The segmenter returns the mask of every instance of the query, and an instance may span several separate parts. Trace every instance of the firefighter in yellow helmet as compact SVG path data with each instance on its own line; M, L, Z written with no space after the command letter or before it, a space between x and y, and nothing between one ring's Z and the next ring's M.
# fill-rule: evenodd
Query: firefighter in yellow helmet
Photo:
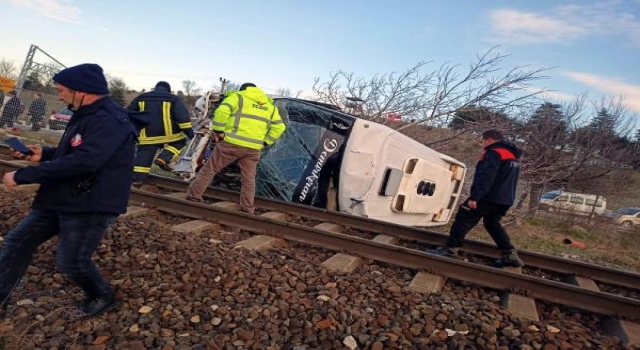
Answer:
M245 212L254 213L255 181L257 164L260 158L260 153L263 148L272 144L284 133L286 126L272 100L260 89L251 83L244 83L238 92L228 94L215 111L211 127L216 143L213 154L203 166L187 190L187 199L194 201L202 201L202 196L216 174L229 164L237 160L241 173L240 209Z

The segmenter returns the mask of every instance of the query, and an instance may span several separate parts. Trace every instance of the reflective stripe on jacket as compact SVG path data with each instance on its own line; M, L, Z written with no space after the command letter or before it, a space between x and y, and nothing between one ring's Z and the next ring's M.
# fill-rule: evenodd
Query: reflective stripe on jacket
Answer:
M265 144L270 145L284 134L286 126L272 100L260 89L256 87L250 87L245 90L228 95L214 113L211 130L225 133L225 142L252 149L261 150Z
M184 104L178 97L162 87L157 87L152 91L139 95L129 104L128 109L133 111L148 112L151 116L151 123L140 131L139 140L139 144L143 145L150 144L162 144L171 143L186 138L186 135L181 131L192 127L192 125L187 108Z

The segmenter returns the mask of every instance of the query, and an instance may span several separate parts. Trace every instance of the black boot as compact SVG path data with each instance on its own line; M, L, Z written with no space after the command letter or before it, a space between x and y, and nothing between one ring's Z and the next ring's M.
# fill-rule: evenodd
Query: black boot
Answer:
M519 258L516 249L510 250L502 250L502 258L495 260L494 266L500 268L509 266L510 267L520 267L524 266L523 261Z
M458 252L458 248L453 248L445 246L441 246L433 250L429 249L425 250L425 252L436 255L448 257L453 258L459 258Z
M106 312L116 308L119 305L113 294L110 294L95 298L88 298L86 299L78 305L78 309L82 312L84 318L88 318L98 316L103 314Z
M98 316L106 312L115 308L118 304L115 298L114 291L101 289L96 281L92 278L88 276L67 276L75 283L82 288L86 296L85 300L78 305L78 309L82 312L82 317L86 318L91 317Z

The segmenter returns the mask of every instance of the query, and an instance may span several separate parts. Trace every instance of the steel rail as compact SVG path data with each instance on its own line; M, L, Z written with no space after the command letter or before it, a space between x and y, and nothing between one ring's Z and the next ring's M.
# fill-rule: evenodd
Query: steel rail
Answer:
M446 241L447 235L427 230L336 212L288 202L256 197L255 206L267 209L291 213L318 220L336 223L354 228L397 237L401 239L436 245L443 245ZM567 259L559 258L529 251L519 250L519 255L527 265L569 275L574 275L591 278L597 281L638 290L640 286L640 274ZM468 240L463 248L467 252L489 257L499 257L499 252L495 246L483 242ZM183 181L153 175L149 178L148 183L176 191L186 191L187 184ZM236 192L212 188L208 188L204 196L222 200L237 201L239 196ZM23 164L0 160L0 170L11 171L26 166Z
M345 225L349 227L397 237L402 239L435 245L442 245L446 243L447 235L424 229L395 224L383 221L356 216L344 213L331 211L298 204L263 198L256 197L255 206L267 209L292 213L309 218ZM632 289L640 289L640 274L567 259L560 258L529 251L519 250L519 255L526 265L569 275L575 275L590 278L602 282ZM475 254L488 257L499 257L500 251L493 245L483 242L467 240L462 250ZM150 184L176 191L186 191L187 184L183 181L156 176L152 176L149 180ZM210 188L205 192L205 196L222 200L237 201L239 196L236 192L220 189Z
M173 197L132 189L130 201L155 209L198 219L204 219L243 228L260 233L266 233L293 241L345 252L411 269L426 270L432 273L438 273L451 278L503 291L508 291L515 288L527 291L529 296L540 299L605 315L635 318L640 314L640 300L633 299L611 294L589 290L572 285L506 271L504 270L442 257L402 247L380 243L357 237L327 231L296 224L225 209L200 203L195 203Z

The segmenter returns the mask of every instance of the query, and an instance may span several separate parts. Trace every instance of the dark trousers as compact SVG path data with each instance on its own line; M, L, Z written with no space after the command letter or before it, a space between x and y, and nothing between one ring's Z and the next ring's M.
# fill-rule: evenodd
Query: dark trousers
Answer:
M31 119L32 127L31 125L31 130L35 131L39 131L41 129L42 125L43 117L41 116L32 116Z
M161 152L158 156L158 158L163 159L167 164L171 162L180 155L187 143L187 138L167 144L138 145L136 151L136 156L134 162L134 181L144 181L149 175L153 161L159 148L163 148Z
M112 290L91 259L101 241L104 234L109 225L116 219L117 215L109 213L83 213L63 212L47 210L34 210L5 236L0 255L0 304L4 304L13 289L19 282L24 275L31 261L34 253L40 245L56 235L60 236L56 254L56 262L58 269L81 288L89 298L112 294Z
M484 226L500 250L510 250L514 248L507 233L502 226L500 222L501 218L506 214L511 206L482 201L477 202L476 210L468 207L467 201L460 206L451 228L447 246L453 248L462 246L465 237L469 231L479 223L482 218Z
M6 125L9 127L13 127L14 125L14 117L6 115L2 115L4 116L0 117L0 128L3 128L5 124Z

